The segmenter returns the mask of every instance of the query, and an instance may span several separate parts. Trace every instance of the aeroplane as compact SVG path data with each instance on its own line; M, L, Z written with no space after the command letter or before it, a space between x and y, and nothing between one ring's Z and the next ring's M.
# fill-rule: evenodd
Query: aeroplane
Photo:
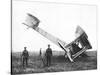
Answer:
M73 60L81 55L84 54L85 51L89 49L92 49L92 47L88 39L88 37L84 30L79 26L78 25L75 33L76 35L76 39L71 42L72 43L67 44L67 43L52 35L45 31L39 27L40 20L36 17L29 13L27 13L27 17L25 21L25 23L22 23L27 26L29 27L27 28L32 28L33 29L37 32L39 33L46 38L58 46L63 50L65 51L65 56L67 59L68 57L70 61L73 62L75 61ZM82 47L81 48L77 45L81 44Z

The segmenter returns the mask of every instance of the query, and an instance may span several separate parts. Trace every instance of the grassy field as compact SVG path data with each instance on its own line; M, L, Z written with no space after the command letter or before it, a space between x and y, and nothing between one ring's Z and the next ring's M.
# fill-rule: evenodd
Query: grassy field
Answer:
M53 72L67 71L71 71L86 70L90 70L97 69L97 52L95 51L89 51L91 52L87 52L87 55L89 56L82 58L84 57L80 57L74 60L76 61L73 63L71 63L68 59L64 59L66 58L62 55L65 53L61 52L63 53L59 52L60 53L56 52L52 53L54 54L52 58L52 63L50 67L44 66L40 56L38 54L34 53L30 53L30 57L29 59L27 68L23 68L22 65L20 55L22 53L12 53L12 65L11 63L12 67L11 66L12 70L12 74L25 74L34 73L38 73Z

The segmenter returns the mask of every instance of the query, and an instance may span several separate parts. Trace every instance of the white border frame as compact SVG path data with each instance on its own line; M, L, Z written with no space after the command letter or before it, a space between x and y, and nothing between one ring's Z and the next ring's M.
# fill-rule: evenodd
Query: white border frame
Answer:
M0 44L1 48L0 46L1 51L0 54L1 52L0 57L1 61L0 62L0 75L7 75L11 73L9 73L10 71L10 57L9 59L10 55L11 46L10 42L11 44L11 18L10 20L11 16L11 10L10 12L11 8L11 0L1 0L0 3L1 3L0 6L1 10L0 15L0 20L1 20L0 24L1 22L0 29L1 38L0 36L1 40L0 38ZM72 71L68 72L59 72L55 73L57 72L53 73L41 73L41 75L46 75L44 74L48 75L52 75L50 74L54 75L57 74L55 75L65 74L69 75L67 74L73 75L74 73L74 75L76 74L81 75L79 74L85 75L83 74L88 74L95 75L93 74L99 75L100 73L99 74L100 70L99 72L100 68L100 63L99 65L100 61L100 58L99 60L100 56L100 52L99 48L100 50L99 43L100 41L99 40L100 36L99 31L99 27L100 21L99 23L100 18L99 20L100 16L99 14L100 12L100 1L98 0L30 0L33 1L42 1L55 2L68 3L83 4L91 4L99 6L96 8L98 9L97 12L97 16L98 14L97 19L97 28L98 32L97 30L98 38L98 70L81 71L76 71L70 72ZM36 75L38 74L33 74Z

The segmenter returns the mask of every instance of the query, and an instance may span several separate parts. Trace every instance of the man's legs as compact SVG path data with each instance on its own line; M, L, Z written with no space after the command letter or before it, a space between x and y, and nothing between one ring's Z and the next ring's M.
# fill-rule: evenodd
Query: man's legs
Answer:
M28 64L28 59L26 57L26 67Z
M49 66L49 57L47 55L47 66Z
M51 55L49 58L49 67L51 64Z
M25 63L24 61L25 66L28 66L28 58L25 58Z
M49 55L48 60L48 66L52 65L51 64L51 57Z
M22 64L24 68L25 65L25 60L24 57L22 62L24 62Z

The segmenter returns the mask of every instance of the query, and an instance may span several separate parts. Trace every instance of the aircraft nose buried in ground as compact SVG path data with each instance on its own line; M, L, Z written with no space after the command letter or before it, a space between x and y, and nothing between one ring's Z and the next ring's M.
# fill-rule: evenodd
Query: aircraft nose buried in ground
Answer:
M78 25L75 34L76 32L76 39L70 43L69 44L65 44L67 43L63 41L56 37L55 37L52 35L48 33L42 29L38 27L40 22L40 20L34 16L28 13L27 16L26 21L25 19L25 23L22 23L27 26L28 26L28 27L33 29L49 40L58 46L63 50L64 50L66 55L69 59L72 63L73 62L75 58L76 58L82 54L84 54L84 53L87 49L91 49L92 47L89 41L88 42L88 37L84 30L79 26ZM79 48L77 43L80 43L82 47L83 48Z

